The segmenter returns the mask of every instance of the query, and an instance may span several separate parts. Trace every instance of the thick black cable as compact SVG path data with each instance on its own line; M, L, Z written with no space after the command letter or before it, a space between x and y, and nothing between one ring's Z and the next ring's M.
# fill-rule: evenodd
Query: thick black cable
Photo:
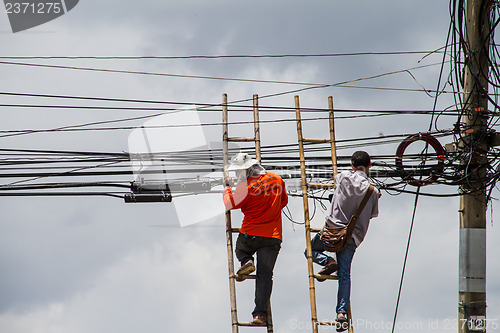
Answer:
M408 238L403 265L396 304L392 328L392 333L394 332L396 325L398 311L399 307L403 284L404 277L405 273L409 250L411 239L415 218L416 212L421 186L417 187L417 188L412 216ZM448 45L453 25L450 21L450 23L447 36L445 52L444 53L439 75L438 80L436 91L439 91L446 57L446 52ZM437 101L440 93L436 93L433 106L433 110L435 110L437 106ZM431 131L434 120L434 111L433 113L430 122L428 131ZM427 152L428 146L429 146L427 142L423 152ZM427 160L424 157L423 161ZM436 131L437 129L437 123L436 125Z
M62 196L66 197L77 196L105 196L123 199L124 193L120 194L116 193L104 192L28 192L8 193L0 192L0 196L5 197L35 197L46 196L50 197L55 196Z
M417 206L420 189L422 187L418 187L417 192L415 196L415 200L414 205L410 227L407 244L405 254L403 266L401 276L398 293L398 294L395 311L392 328L392 333L394 333L394 329L395 331L397 317L399 306L401 294L403 283L406 267L408 256L411 238L413 229Z

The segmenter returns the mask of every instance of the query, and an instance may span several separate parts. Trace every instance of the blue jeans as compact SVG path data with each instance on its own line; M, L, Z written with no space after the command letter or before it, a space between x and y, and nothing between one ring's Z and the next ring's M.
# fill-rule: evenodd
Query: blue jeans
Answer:
M322 266L324 266L327 264L329 260L333 258L325 254L324 251L325 251L323 243L320 238L321 234L319 231L313 238L311 242L312 252L312 258L313 262L318 264ZM307 258L307 248L304 252L304 254Z
M352 259L356 250L356 245L354 240L352 237L348 242L345 249L336 253L338 268L337 274L339 287L338 285L337 303L336 312L346 314L348 311L350 297L351 281L351 275L350 277ZM324 253L325 250L322 242L320 239L321 233L317 233L311 241L312 253L312 261L324 267L327 264L328 260L333 258Z
M348 242L346 248L341 251L336 253L337 257L338 271L337 273L339 286L338 288L337 303L336 312L346 314L348 311L350 297L351 281L351 265L354 254L356 250L356 246L355 242L352 237Z
M270 308L268 307L272 290L273 282L273 271L277 257L281 247L281 240L275 238L245 235L240 233L237 239L235 252L238 259L243 266L248 260L253 260L253 255L257 253L256 272L255 305L254 311L252 313L253 316L265 316Z

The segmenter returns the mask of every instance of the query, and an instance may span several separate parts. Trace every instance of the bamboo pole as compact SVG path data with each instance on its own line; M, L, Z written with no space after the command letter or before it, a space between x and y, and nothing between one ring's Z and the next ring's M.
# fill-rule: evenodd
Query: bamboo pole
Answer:
M261 162L261 151L260 130L259 110L258 105L258 95L254 93L253 98L253 107L254 123L255 139L255 143L256 159L260 164Z
M311 234L310 228L309 209L307 191L306 167L305 164L304 144L302 129L300 110L299 96L295 96L295 104L297 127L299 150L300 157L301 177L302 192L304 209L305 228L306 238L306 254L308 265L308 273L310 297L311 315L312 327L313 333L318 333L317 321L317 315L315 289L314 274L312 257Z
M352 320L351 306L349 302L347 317L348 329L348 333L352 333L354 332Z
M269 333L273 333L273 323L271 307L271 301L269 300L267 316L267 322L266 324L267 328L267 332Z
M329 119L330 131L331 153L332 162L333 174L333 178L334 176L334 179L338 172L337 165L336 143L335 134L334 114L333 101L333 97L329 95L328 99L329 109Z
M337 162L336 144L335 133L334 112L333 101L333 96L328 96L329 119L330 133L331 153L333 176L334 183L335 181L335 177L338 173ZM352 318L351 307L349 303L348 309L347 318L349 326L348 327L348 332L353 333ZM335 279L339 279L336 276Z
M232 333L238 333L239 330L237 312L235 278L234 268L233 245L231 218L231 213L228 209L225 214L226 224L226 236L228 260L229 283L230 293L231 312L232 328ZM228 119L227 98L227 94L223 94L222 110L223 112L223 167L224 177L228 177L227 165L228 167Z
M254 93L253 98L253 106L254 128L254 135L256 160L260 163L262 162L261 151L260 127L259 110L258 99L258 95ZM269 300L267 315L267 320L266 324L268 333L273 333L273 326L271 306L271 301Z
M335 183L335 177L338 173L337 160L336 146L335 129L334 114L333 99L332 95L328 97L329 113L330 136L331 148L331 155L332 161L333 179ZM349 326L348 327L348 333L354 333L352 322L352 318L351 305L349 302L347 317L348 322ZM335 187L337 185L334 183Z
M255 152L256 156L256 160L260 163L262 162L261 151L260 127L259 110L258 99L258 95L254 93L253 98L253 108L254 124ZM269 299L266 324L268 333L273 333L273 323L271 307L271 300Z

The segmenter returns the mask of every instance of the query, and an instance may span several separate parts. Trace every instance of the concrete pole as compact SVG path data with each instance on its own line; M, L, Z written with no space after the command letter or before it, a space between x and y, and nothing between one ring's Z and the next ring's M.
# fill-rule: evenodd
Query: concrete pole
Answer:
M460 198L459 287L459 301L458 332L486 332L485 327L480 327L485 323L486 309L486 192L486 182L484 177L486 174L488 145L484 137L487 132L488 108L487 93L488 89L489 57L489 37L491 0L468 0L466 10L466 32L465 41L466 45L464 81L462 129L462 139L459 145L463 157L462 161L463 174L468 182L461 188L466 192Z

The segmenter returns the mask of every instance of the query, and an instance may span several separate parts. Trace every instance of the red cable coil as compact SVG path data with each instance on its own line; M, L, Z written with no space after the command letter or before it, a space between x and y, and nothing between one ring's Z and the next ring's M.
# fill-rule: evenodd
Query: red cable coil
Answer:
M438 163L436 169L437 172L443 172L444 169L445 151L443 147L437 139L428 133L418 133L410 136L403 140L397 149L396 154L396 166L398 170L404 171L405 169L402 159L405 151L408 146L413 142L421 140L429 144L435 151L438 157ZM402 179L408 182L408 184L419 187L424 186L430 184L435 181L439 178L436 174L431 173L430 176L425 179L416 179L410 175L403 176Z

